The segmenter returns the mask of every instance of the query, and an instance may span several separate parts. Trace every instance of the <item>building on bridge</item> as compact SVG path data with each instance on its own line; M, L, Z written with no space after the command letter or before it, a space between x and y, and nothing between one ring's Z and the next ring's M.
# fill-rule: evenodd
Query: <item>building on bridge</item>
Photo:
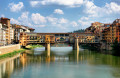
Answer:
M73 40L74 42L73 38L75 37L78 37L79 43L99 43L99 41L98 37L94 34L90 32L86 33L77 33L71 34L70 39L70 43L74 43Z
M51 35L44 34L34 33L27 33L23 32L21 33L20 34L20 44L21 46L25 46L29 44L41 44L51 42L49 43L54 43L55 41L55 36L51 34Z
M79 43L98 43L99 41L97 37L96 38L95 34L91 33L27 33L23 32L25 33L20 33L20 44L23 46L25 46L29 44L35 44L33 43L39 44L43 44L48 42L53 43L74 43L75 40L73 39L78 38Z

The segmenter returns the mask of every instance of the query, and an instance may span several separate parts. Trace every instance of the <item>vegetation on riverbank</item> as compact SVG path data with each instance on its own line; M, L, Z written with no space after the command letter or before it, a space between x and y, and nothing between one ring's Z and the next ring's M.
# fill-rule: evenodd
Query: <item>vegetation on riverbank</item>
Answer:
M9 53L8 53L1 55L0 54L0 59L7 58L7 57L11 57L19 53L21 53L28 49L33 49L39 47L44 47L41 45L29 45L24 49L17 50Z
M41 45L29 45L25 48L32 49L39 47L44 47Z
M0 54L0 59L6 58L7 57L11 57L19 53L21 53L25 51L25 49L21 49L19 50L13 51L13 52L1 55Z

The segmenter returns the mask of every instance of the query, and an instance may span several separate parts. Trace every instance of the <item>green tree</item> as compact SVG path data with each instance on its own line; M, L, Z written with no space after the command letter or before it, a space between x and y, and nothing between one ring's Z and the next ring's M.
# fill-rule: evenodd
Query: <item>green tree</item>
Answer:
M84 29L81 29L73 31L73 33L82 33L86 31Z

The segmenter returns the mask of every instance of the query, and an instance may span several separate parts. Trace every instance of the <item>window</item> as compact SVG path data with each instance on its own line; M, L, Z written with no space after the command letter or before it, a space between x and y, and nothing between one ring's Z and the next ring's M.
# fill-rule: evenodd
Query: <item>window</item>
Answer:
M55 34L55 36L59 36L59 34Z
M64 36L64 34L60 34L60 36Z
M69 36L69 34L65 34L65 36Z

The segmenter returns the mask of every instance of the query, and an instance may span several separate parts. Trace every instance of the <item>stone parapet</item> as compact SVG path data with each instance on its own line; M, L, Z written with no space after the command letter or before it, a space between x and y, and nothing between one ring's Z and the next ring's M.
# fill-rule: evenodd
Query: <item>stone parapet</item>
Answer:
M0 55L12 52L15 50L21 49L20 48L20 44L16 44L12 45L4 46L0 47Z

